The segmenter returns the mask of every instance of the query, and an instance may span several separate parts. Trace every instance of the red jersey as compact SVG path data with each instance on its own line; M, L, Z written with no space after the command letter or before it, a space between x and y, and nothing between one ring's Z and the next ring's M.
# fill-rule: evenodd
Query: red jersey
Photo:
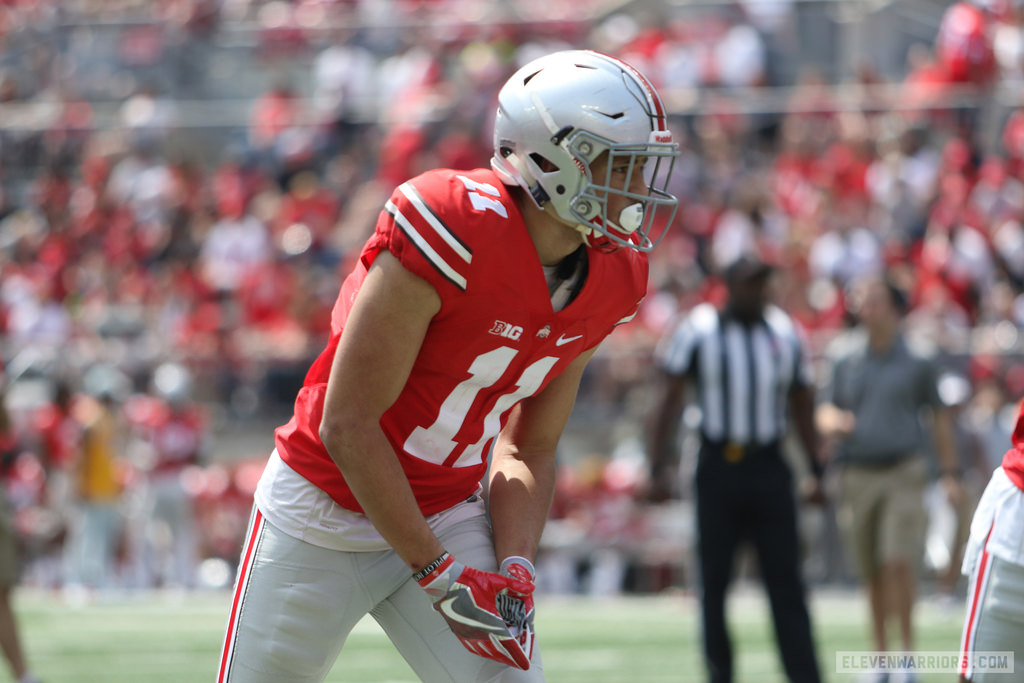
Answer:
M206 422L205 417L197 405L190 403L176 407L164 399L146 395L133 397L125 404L124 411L128 420L134 427L138 434L153 450L152 472L157 473L178 473L182 468L199 463L203 445Z
M948 8L943 16L937 36L935 50L939 63L945 70L950 80L957 83L986 83L996 75L998 68L991 42L989 23L985 10L968 2L957 2Z
M39 435L47 467L66 468L70 467L78 455L82 437L82 424L75 418L71 404L64 409L55 404L48 404L39 410L34 419L34 428Z
M1019 490L1024 491L1024 402L1021 402L1020 411L1012 437L1013 446L1004 456L1002 463L1002 468Z
M490 169L470 171L433 170L399 186L391 196L352 273L345 279L333 310L330 341L308 372L296 401L293 419L276 431L276 450L290 467L329 494L342 508L363 511L318 436L330 367L349 310L372 262L383 249L389 251L411 272L435 286L442 306L432 321L402 393L381 418L381 427L400 461L424 515L442 511L473 494L486 471L490 446L516 403L539 392L584 351L597 345L617 325L633 317L647 289L647 257L630 249L606 253L587 249L588 273L579 295L559 313L553 310L545 276L515 199Z

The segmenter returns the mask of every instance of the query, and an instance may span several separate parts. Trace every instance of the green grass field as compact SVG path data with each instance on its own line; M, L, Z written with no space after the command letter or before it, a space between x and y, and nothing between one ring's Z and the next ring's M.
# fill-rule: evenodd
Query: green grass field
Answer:
M83 607L70 607L53 595L24 589L15 598L28 655L45 683L185 683L213 681L229 600L227 593L106 597ZM697 605L690 597L646 597L603 599L540 596L537 623L548 681L572 683L703 682L703 667L699 652ZM729 610L738 657L738 683L772 683L783 680L777 660L767 607L759 590L743 588L731 598ZM834 674L836 650L868 650L865 605L858 594L817 593L812 602L821 666L828 682L856 681L857 676ZM372 620L364 620L351 636L329 681L352 683L416 683L413 675ZM944 608L925 602L918 607L919 651L957 651L962 618L962 605ZM956 680L951 676L935 674L920 677L923 682ZM11 681L8 672L2 671L0 681Z

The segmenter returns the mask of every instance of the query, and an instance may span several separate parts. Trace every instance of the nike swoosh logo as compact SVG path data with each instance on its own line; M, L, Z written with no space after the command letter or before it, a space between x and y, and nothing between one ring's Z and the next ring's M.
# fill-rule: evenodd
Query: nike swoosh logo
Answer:
M440 601L437 606L442 613L453 621L472 627L480 629L486 632L492 632L495 628L495 624L488 624L472 618L458 612L453 608L453 604L457 599L457 597L450 597Z
M554 342L556 346L561 346L581 338L584 335L580 334L575 336L569 337L565 337L564 335L560 335L558 339Z

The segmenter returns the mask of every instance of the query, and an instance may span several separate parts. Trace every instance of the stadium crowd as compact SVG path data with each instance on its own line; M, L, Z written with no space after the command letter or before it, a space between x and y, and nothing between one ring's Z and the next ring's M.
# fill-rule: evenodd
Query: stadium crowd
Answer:
M57 586L69 578L60 556L77 496L68 485L82 433L103 398L114 400L123 432L114 448L118 533L108 544L119 585L195 585L199 558L234 561L261 452L242 463L222 462L209 444L214 431L279 418L325 339L338 283L393 187L427 167L473 168L488 163L495 91L516 66L548 50L577 45L615 53L650 75L674 112L671 124L684 149L674 177L682 208L666 240L652 254L651 291L638 320L607 340L584 380L575 422L600 428L600 445L571 436L551 529L550 586L579 590L577 561L585 553L591 591L662 588L676 578L629 572L629 557L643 552L652 566L674 562L643 539L678 530L678 520L643 508L632 495L642 482L643 429L652 407L647 385L654 346L680 311L724 295L719 270L742 253L755 251L778 266L778 301L804 327L817 358L850 324L845 292L859 277L889 267L912 292L908 332L934 345L951 372L944 392L972 443L987 443L975 474L984 482L1005 448L1014 402L1024 395L1024 224L1024 109L992 112L983 94L1020 78L1024 67L1024 8L1017 2L957 3L947 13L934 45L909 49L906 70L893 78L864 67L854 77L858 98L852 107L820 71L794 68L785 37L793 32L798 3L729 3L655 24L625 14L574 21L565 4L586 15L591 3L546 3L546 18L484 21L482 2L176 0L157 3L25 0L0 4L0 341L11 421L4 475L34 559L31 580ZM172 471L190 511L171 525L132 531L129 523L145 499L152 508L165 472ZM170 549L172 531L184 533L185 570L156 571L142 549L154 536ZM180 399L188 412L171 441L191 444L171 465L154 456L153 431L175 420ZM775 112L746 107L738 93L785 85L785 102ZM97 368L108 377L92 384L83 380ZM896 85L899 105L881 95ZM50 400L57 386L72 396Z

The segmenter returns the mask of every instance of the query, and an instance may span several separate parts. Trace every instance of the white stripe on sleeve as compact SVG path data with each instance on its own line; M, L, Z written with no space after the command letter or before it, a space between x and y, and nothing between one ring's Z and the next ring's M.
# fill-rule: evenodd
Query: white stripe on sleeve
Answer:
M401 212L393 202L388 201L385 207L388 213L392 215L397 225L414 243L431 263L446 277L462 289L465 290L467 286L466 278L455 270L426 240L413 225Z
M472 256L470 251L463 245L443 222L438 218L411 184L407 182L399 186L399 189L428 224L452 249L455 253L467 263L471 262Z

